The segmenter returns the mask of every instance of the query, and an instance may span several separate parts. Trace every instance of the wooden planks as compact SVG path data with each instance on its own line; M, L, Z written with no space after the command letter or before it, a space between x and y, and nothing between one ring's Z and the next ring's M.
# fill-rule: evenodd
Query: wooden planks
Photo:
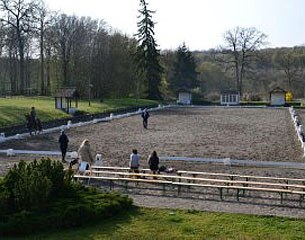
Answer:
M179 196L183 187L187 187L189 191L190 187L199 188L214 188L219 190L220 198L222 201L224 196L223 189L232 190L236 191L236 199L239 201L241 191L244 195L246 191L253 191L265 193L279 193L282 204L284 197L288 194L299 195L300 206L305 196L305 185L299 183L304 183L305 179L300 179L256 176L232 174L203 172L185 171L178 171L177 175L164 173L162 174L151 174L149 169L139 169L140 173L129 172L130 168L118 167L95 167L90 176L82 175L74 175L74 178L79 179L87 179L89 184L90 179L103 180L108 180L113 182L120 181L125 183L126 189L128 186L128 182L147 183L159 185L162 185L165 191L165 186L172 186L171 190L177 188ZM224 177L230 179L220 179L216 177ZM190 176L182 176L182 174L187 175L192 175ZM206 177L197 177L201 175ZM283 183L279 181L286 181Z

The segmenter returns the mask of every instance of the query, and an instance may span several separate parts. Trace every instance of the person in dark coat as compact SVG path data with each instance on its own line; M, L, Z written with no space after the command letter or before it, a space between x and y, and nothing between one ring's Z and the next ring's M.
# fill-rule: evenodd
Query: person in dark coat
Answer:
M30 116L33 123L34 122L35 124L36 120L36 112L35 107L32 107L30 112Z
M153 151L149 157L148 159L148 163L149 167L153 174L156 174L158 172L159 166L158 168L159 162L159 158L156 151Z
M141 115L143 120L143 126L146 130L148 126L148 119L150 116L150 115L147 110L146 108L145 108Z
M68 146L69 139L68 138L64 131L62 131L58 141L59 141L60 145L60 147L62 155L62 162L65 163L66 163L65 158Z

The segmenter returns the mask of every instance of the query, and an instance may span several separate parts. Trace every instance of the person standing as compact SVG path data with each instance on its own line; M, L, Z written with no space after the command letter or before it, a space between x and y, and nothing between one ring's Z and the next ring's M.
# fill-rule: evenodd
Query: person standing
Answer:
M61 132L61 134L58 141L60 145L60 149L62 154L62 162L65 163L66 163L66 162L65 158L68 146L69 139L68 138L63 129Z
M159 168L158 165L159 167L159 158L156 151L153 151L150 155L148 159L148 163L150 170L154 173L152 174L156 174L158 172Z
M150 116L150 115L147 110L146 108L145 108L141 115L143 120L143 126L146 130L148 127L148 119Z
M132 171L136 173L140 172L139 171L140 161L140 155L139 157L138 153L136 149L133 149L132 152L131 156L130 154L130 159L129 166Z
M33 123L37 122L36 121L36 111L34 105L31 109L30 113L30 117Z
M78 154L80 161L80 171L87 170L91 169L91 165L93 165L94 161L94 159L91 152L90 144L88 139L85 139L81 144L79 149L78 150ZM81 168L85 168L86 169L81 169Z

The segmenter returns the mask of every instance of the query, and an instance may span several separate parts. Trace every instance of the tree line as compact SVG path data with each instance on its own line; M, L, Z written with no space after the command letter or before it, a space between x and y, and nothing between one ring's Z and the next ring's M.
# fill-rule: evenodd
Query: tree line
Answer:
M42 0L0 0L0 95L11 95L28 94L51 95L60 87L76 87L82 96L87 97L90 91L93 97L101 99L109 97L130 97L158 99L174 99L179 91L191 91L196 98L217 99L220 91L230 89L238 90L244 98L258 99L266 97L271 89L278 86L291 91L298 97L304 97L303 82L305 63L305 51L304 47L270 49L266 48L267 36L255 28L243 28L237 27L224 33L224 44L218 48L205 51L190 51L184 42L174 50L160 50L154 35L155 24L153 20L154 11L150 10L148 3L144 0L139 0L138 32L135 36L129 36L113 29L104 20L87 17L81 17L48 11Z
M214 49L203 52L194 52L198 65L200 87L200 91L207 97L212 100L219 99L219 92L223 90L232 89L236 89L240 91L244 100L268 100L270 91L278 87L291 92L295 98L304 98L305 72L305 47L301 46L294 47L266 48L257 50L246 57L244 64L241 55L239 61L235 61L235 56L232 51L230 56L226 56L232 61L222 60L228 52L221 49Z

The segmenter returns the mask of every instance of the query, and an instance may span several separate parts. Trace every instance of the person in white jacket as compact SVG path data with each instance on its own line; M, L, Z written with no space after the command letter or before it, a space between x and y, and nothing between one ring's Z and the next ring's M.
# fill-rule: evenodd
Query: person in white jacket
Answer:
M94 161L94 159L91 152L89 141L88 139L85 139L82 143L79 149L78 150L78 154L80 162L80 171L91 170L91 165L93 165Z

